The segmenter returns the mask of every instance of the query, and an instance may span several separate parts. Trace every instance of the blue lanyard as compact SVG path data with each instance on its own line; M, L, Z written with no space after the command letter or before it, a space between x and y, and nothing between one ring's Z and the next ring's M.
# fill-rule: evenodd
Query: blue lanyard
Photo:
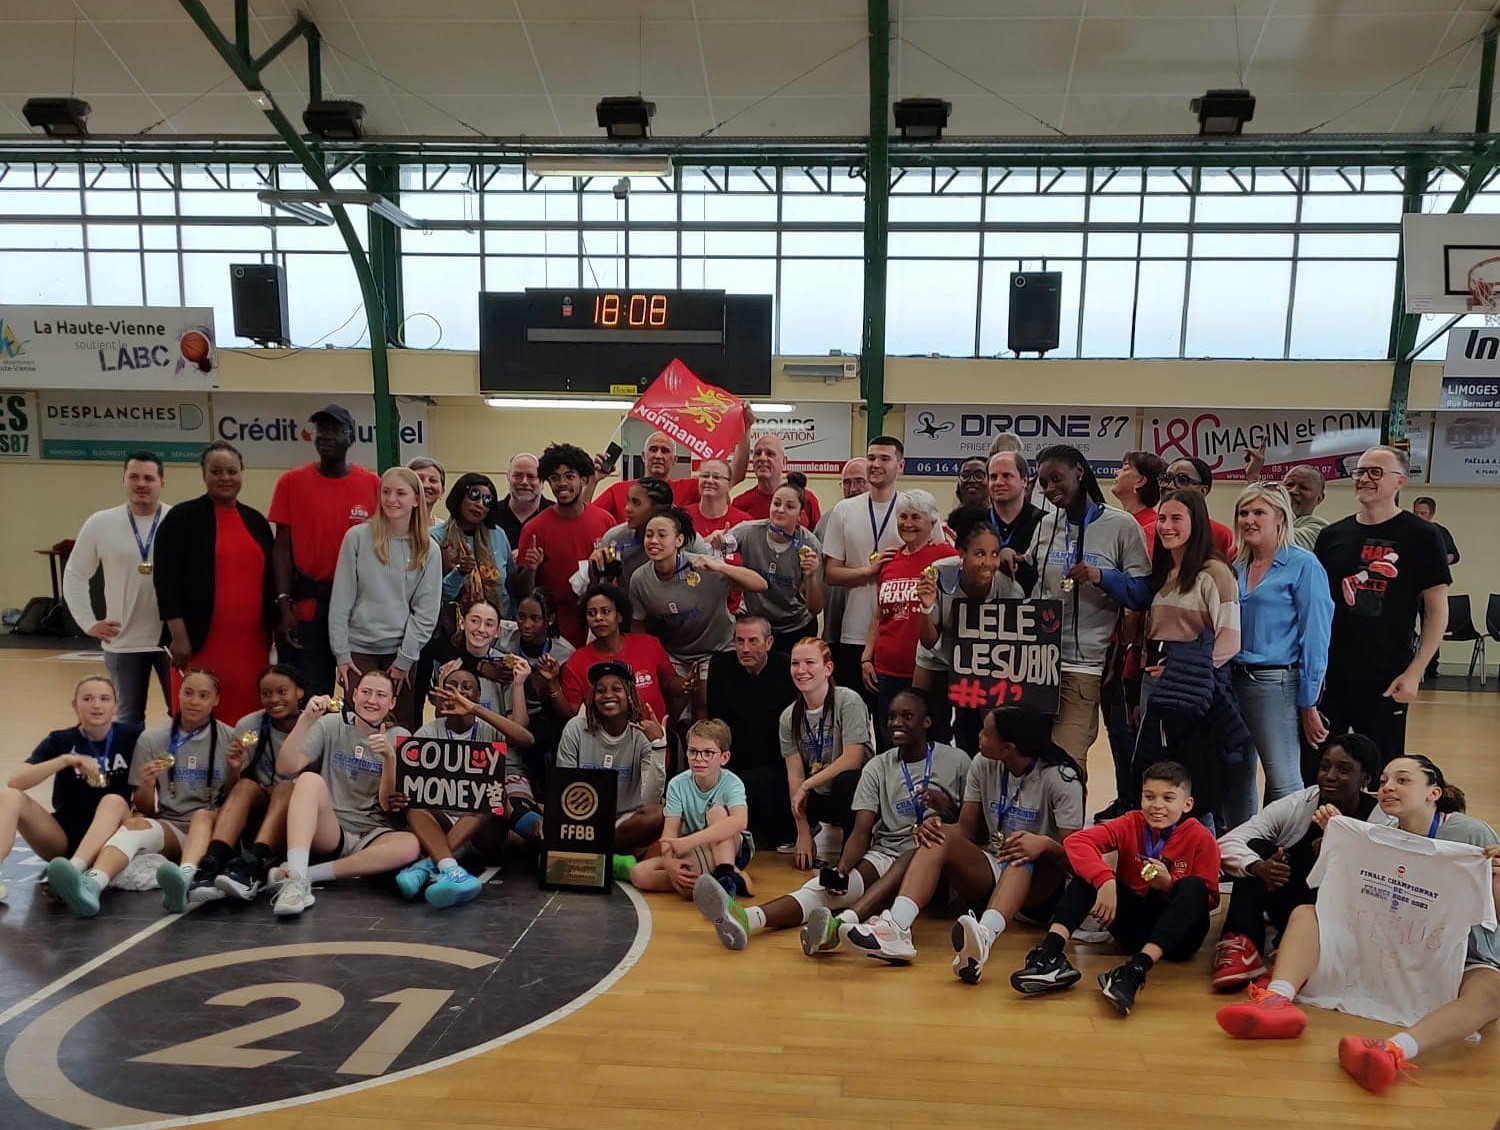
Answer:
M877 529L875 514L875 505L872 497L867 496L868 513L873 537L872 552L876 553L880 552L880 541L889 524L894 511L896 500L894 496L888 504L885 515Z
M89 748L89 752L94 758L105 775L109 774L112 763L112 748L115 732L112 723L104 741L104 747L102 756L96 747L96 743L91 739L79 728L80 735Z
M825 747L825 733L828 716L832 707L832 695L828 695L825 699L820 716L818 731L815 738L805 712L802 719L805 738L812 758L811 765L814 772L822 767Z
M1087 527L1098 515L1102 508L1098 503L1090 503L1080 524L1080 536L1078 546L1080 560ZM1062 518L1064 526L1065 546L1064 550L1065 564L1063 571L1065 574L1072 565L1078 563L1073 560L1073 548L1071 540L1071 523L1064 512Z
M916 822L920 824L925 818L926 808L918 796L918 791L905 761L898 756L897 763L901 770L908 794L914 806ZM927 745L926 757L921 787L921 791L925 791L928 787L931 779L934 744L930 741Z
M1176 828L1175 824L1158 837L1154 837L1149 826L1143 823L1143 857L1160 860L1170 837Z
M169 735L167 752L175 758L179 751L208 729L212 722L207 723L198 729L187 734L180 733L174 720Z
M1004 823L1009 813L1014 807L1028 776L1036 764L1034 758L1024 773L1018 775L1015 788L1008 800L1003 800L1003 807L996 813L995 822L995 834L1004 835ZM1008 769L1003 769L1000 790L1000 794L1003 799L1010 780L1010 775Z
M1427 838L1435 838L1441 822L1441 813L1435 811L1427 834Z
M992 504L989 509L990 524L1000 542L1001 548L1008 548L1025 513L1025 503L1014 521L1007 526L999 518L998 514Z
M147 536L143 542L132 513L127 506L127 515L140 554L141 562L146 563L149 558L162 514L162 508L158 506Z
M517 637L517 649L519 654L529 659L535 659L547 656L551 652L553 640L550 636L546 637L540 651L535 654L528 652L525 642L521 639L518 632Z

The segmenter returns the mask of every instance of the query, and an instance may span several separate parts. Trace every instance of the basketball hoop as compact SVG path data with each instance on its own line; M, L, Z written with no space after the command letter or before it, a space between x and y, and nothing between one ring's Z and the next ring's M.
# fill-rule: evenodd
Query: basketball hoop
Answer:
M1489 317L1500 312L1496 308L1496 300L1500 293L1500 256L1492 256L1475 262L1467 274L1467 288L1470 294L1467 303L1469 311L1486 312L1486 324L1492 324Z

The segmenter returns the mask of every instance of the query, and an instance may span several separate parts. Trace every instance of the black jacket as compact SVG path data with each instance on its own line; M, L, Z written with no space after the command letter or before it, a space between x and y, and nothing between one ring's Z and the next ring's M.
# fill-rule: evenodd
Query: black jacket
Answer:
M163 519L155 541L153 582L162 621L180 618L184 621L193 651L202 649L210 630L215 597L215 557L217 532L213 501L206 495L172 507ZM272 566L273 533L268 522L260 512L236 502L237 510L252 538L263 548L263 619L272 628L276 620L275 585Z

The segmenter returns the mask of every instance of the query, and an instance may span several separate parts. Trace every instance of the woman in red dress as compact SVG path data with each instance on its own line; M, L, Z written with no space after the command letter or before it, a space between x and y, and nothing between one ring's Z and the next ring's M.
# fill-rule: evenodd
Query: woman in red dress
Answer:
M168 627L173 668L173 706L184 671L194 668L210 669L221 683L219 718L232 722L260 708L258 679L269 660L275 605L271 562L273 538L269 523L260 512L237 502L243 479L243 460L237 448L218 441L206 447L199 461L207 490L204 496L172 508L163 520L157 538L153 579L161 615Z

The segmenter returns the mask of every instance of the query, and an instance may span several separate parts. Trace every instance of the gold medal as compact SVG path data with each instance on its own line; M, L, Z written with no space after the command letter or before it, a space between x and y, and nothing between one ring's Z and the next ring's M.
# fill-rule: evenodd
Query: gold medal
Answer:
M338 695L334 695L329 698L327 706L327 711L331 713L342 713L344 708L344 702L342 696Z
M1065 577L1061 582L1061 590L1064 594L1071 593L1075 587L1075 582L1073 578L1069 577Z
M149 562L142 562L138 564L137 569L138 573L144 575L151 575L153 572L153 565Z
M928 565L922 571L921 576L923 580L929 581L936 583L938 576L938 569L933 565Z
M799 550L799 559L804 561L816 559L816 552L812 547L804 545Z
M1162 874L1162 869L1154 862L1148 861L1142 865L1140 873L1141 878L1144 882L1149 883L1153 881Z
M698 587L701 582L701 576L697 570L691 569L686 572L684 577L684 581L687 586L693 588Z
M90 786L97 788L103 788L107 783L106 779L97 762L92 761L80 771L83 777Z
M247 752L253 750L258 741L259 735L257 731L251 731L247 730L240 735L239 739L239 743L242 749Z
M164 753L155 759L157 764L160 765L163 771L171 769L175 766L175 757L170 753Z
M878 550L869 554L869 562L873 565L879 565L882 555Z

